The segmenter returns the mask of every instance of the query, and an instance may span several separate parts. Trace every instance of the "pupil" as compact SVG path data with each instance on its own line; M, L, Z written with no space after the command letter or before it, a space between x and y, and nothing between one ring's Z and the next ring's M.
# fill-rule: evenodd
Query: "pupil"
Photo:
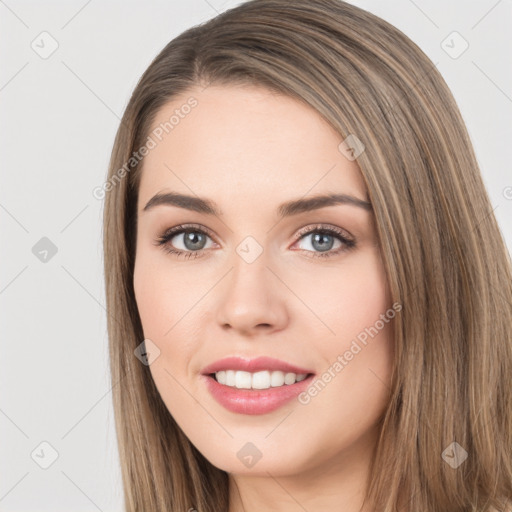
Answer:
M186 248L190 250L198 250L202 249L201 241L204 242L204 238L203 235L196 232L188 232L187 234L186 232L184 239ZM196 245L199 244L199 247ZM203 240L200 239L203 238Z
M317 234L313 236L313 246L314 248L323 252L331 249L333 244L333 238L331 235L323 234ZM331 240L329 244L327 241L327 244L324 243L326 238ZM317 247L316 245L317 243L321 244Z

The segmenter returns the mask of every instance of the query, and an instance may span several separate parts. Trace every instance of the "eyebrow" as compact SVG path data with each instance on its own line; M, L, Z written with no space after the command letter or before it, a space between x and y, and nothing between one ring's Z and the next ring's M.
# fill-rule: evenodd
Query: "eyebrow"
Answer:
M351 195L334 193L320 195L288 201L280 205L277 210L280 217L286 217L323 208L334 205L345 204L361 208L368 211L372 211L372 206L370 202L363 200ZM169 192L165 193L158 193L150 199L143 209L143 211L147 211L159 205L171 205L204 214L221 217L223 213L213 201L208 199L174 192Z

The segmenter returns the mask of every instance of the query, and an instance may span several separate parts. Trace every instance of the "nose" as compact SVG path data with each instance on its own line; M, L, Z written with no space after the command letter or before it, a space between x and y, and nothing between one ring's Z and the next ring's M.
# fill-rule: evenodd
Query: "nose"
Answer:
M268 333L283 329L288 321L288 312L286 306L286 292L290 293L275 274L275 270L269 268L265 252L254 261L249 263L236 253L233 259L233 267L221 284L217 296L217 322L223 330L232 330L242 334L250 336L262 331Z

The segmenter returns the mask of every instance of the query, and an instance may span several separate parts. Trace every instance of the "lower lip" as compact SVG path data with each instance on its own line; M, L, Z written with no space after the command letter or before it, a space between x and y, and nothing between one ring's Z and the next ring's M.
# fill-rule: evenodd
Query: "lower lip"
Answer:
M228 410L235 413L250 415L265 414L273 411L279 408L291 400L305 390L310 384L315 375L310 375L305 379L299 382L289 385L284 384L283 386L260 390L256 390L240 389L220 384L212 377L208 375L203 375L208 390L217 401Z

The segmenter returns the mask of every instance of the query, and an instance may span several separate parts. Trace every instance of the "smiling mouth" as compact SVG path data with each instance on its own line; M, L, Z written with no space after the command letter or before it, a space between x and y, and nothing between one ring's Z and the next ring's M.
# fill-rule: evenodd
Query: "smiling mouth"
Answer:
M224 370L208 374L208 376L220 384L235 390L257 391L273 389L277 389L290 386L305 380L314 375L313 373L307 373L297 374L292 372L274 371L269 371L249 372L237 370Z

